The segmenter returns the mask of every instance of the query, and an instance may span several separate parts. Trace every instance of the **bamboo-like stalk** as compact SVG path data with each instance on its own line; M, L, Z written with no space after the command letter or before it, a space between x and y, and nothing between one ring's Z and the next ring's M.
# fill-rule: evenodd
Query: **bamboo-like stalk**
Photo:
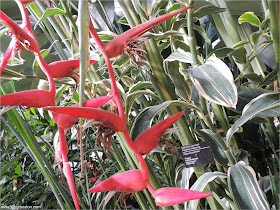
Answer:
M279 22L280 16L279 12L280 6L280 5L279 1L268 0L268 6L270 13L270 31L273 42L273 45L275 53L275 57L278 70L278 84L280 84L280 72L279 74L280 68L280 54L279 50L280 46L279 40L280 34L280 20Z
M83 107L84 97L85 84L86 80L86 76L89 65L89 41L88 43L89 37L89 19L88 6L88 2L86 1L79 1L79 12L78 10L79 18L79 26L78 30L79 34L79 41L80 63L80 74L79 95L79 103L80 107ZM80 148L81 168L81 172L80 179L81 177L83 172L84 164L83 143L83 132L82 128L83 120L84 119L80 118L79 123L80 126L79 131Z

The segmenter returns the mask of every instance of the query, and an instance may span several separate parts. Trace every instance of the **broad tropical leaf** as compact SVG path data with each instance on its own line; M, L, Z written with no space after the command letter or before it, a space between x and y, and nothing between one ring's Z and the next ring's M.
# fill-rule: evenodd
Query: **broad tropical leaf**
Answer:
M268 111L274 113L274 116L279 116L280 114L280 94L278 93L265 93L254 99L244 107L242 115L234 124L228 131L226 137L226 141L229 142L229 141L232 136L238 129L240 127L253 117L258 115L259 114L264 113Z
M232 195L234 199L236 204L238 205L240 209L270 209L267 201L263 193L260 188L256 179L256 175L254 171L250 166L246 166L244 162L240 161L240 162L229 168L228 177L228 184L230 188L231 194Z
M224 62L219 59L215 57L210 57L206 62L206 63L199 66L196 66L187 70L184 70L183 73L189 74L195 86L200 93L203 97L210 101L227 107L231 107L235 108L237 101L237 89L234 83L233 77L230 70Z

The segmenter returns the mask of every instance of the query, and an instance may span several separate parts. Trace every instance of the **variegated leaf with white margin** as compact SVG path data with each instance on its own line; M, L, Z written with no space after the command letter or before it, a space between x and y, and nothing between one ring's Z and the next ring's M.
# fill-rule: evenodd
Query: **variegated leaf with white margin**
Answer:
M263 209L261 210L270 209L269 204L264 196L264 194L260 188L256 178L256 175L254 171L250 166L246 166L244 162L242 161L241 161L229 168L228 175L228 185L230 189L231 195L233 198L235 202L239 207L241 209Z
M190 189L191 190L199 191L203 191L207 184L212 181L216 179L217 177L222 178L227 178L227 175L225 173L219 172L207 172L198 178L195 183L194 183ZM195 199L197 200L192 200L187 203L187 208L184 209L197 209L197 207L199 203L199 199ZM186 205L185 206L186 208Z
M223 106L236 108L236 106L238 97L237 90L232 73L228 67L224 62L213 55L202 65L193 67L182 72L189 75L200 94L205 98L210 101Z
M257 97L252 100L245 106L243 110L242 115L227 132L226 139L227 143L229 143L229 141L234 133L244 124L249 120L255 116L257 116L262 112L268 111L271 113L272 111L275 112L275 116L280 116L280 93L265 93Z
M166 61L180 61L180 62L192 64L193 63L192 54L190 52L186 52L183 50L179 48L178 49L169 55L165 60Z
M185 189L189 189L189 182L191 177L194 172L194 168L192 167L188 168L187 169L183 163L182 165L181 165L177 168L176 173L175 182L177 187Z

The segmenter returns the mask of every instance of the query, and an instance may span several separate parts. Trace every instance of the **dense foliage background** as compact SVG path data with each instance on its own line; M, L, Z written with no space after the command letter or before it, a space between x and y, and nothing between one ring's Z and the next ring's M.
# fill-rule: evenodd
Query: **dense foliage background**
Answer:
M155 188L166 187L176 187L212 193L213 196L206 199L196 200L167 208L182 209L210 208L215 209L258 209L279 209L279 203L279 61L279 2L270 0L254 1L232 1L220 0L210 1L134 0L102 1L88 1L90 15L101 39L106 43L130 28L155 17L179 9L181 5L197 4L193 9L166 21L136 40L145 52L132 50L130 56L123 54L113 59L112 64L128 122L129 130L133 140L142 132L154 124L180 111L184 111L184 116L173 125L178 130L163 137L173 141L173 148L169 144L161 145L145 156L150 173L150 181ZM1 205L30 206L40 206L44 209L55 208L74 208L67 184L62 177L58 166L54 161L54 143L58 138L57 127L50 112L43 109L17 107L1 115ZM137 168L137 160L126 144L122 135L117 132L111 139L113 151L107 158L102 147L96 146L97 128L89 125L83 132L83 155L86 166L80 180L81 165L80 146L78 139L78 124L65 133L69 149L68 158L71 163L81 207L85 209L101 209L122 208L119 198L111 199L113 192L87 193L88 189L95 184L97 180L103 180L121 171ZM60 60L80 59L79 44L79 6L77 1L60 1L56 0L36 1L26 5L28 10L34 31L40 45L41 52L47 63ZM37 88L48 89L48 82L31 52L24 50L20 57L16 56L6 67L1 77L1 95ZM90 58L97 61L88 69L86 79L78 81L85 86L85 99L106 95L110 90L110 81L104 59L94 41L90 39ZM199 141L209 141L216 163L192 168L185 168L182 156L172 149L180 150L180 146L192 144ZM75 83L71 78L55 79L57 89L56 106L68 106L79 102L79 94L75 90ZM126 200L127 208L158 209L148 190L144 190ZM1 10L14 20L21 23L21 17L15 1L1 1ZM11 38L7 29L2 26L0 51L4 55ZM106 105L103 109L114 111L114 106Z

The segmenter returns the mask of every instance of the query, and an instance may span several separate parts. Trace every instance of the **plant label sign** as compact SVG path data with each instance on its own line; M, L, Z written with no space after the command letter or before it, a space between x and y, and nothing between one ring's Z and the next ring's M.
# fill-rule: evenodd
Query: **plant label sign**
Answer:
M181 147L181 151L183 156L186 168L192 167L209 164L214 163L214 160L212 150L210 146L209 142L205 141L206 142L201 142L194 144Z

